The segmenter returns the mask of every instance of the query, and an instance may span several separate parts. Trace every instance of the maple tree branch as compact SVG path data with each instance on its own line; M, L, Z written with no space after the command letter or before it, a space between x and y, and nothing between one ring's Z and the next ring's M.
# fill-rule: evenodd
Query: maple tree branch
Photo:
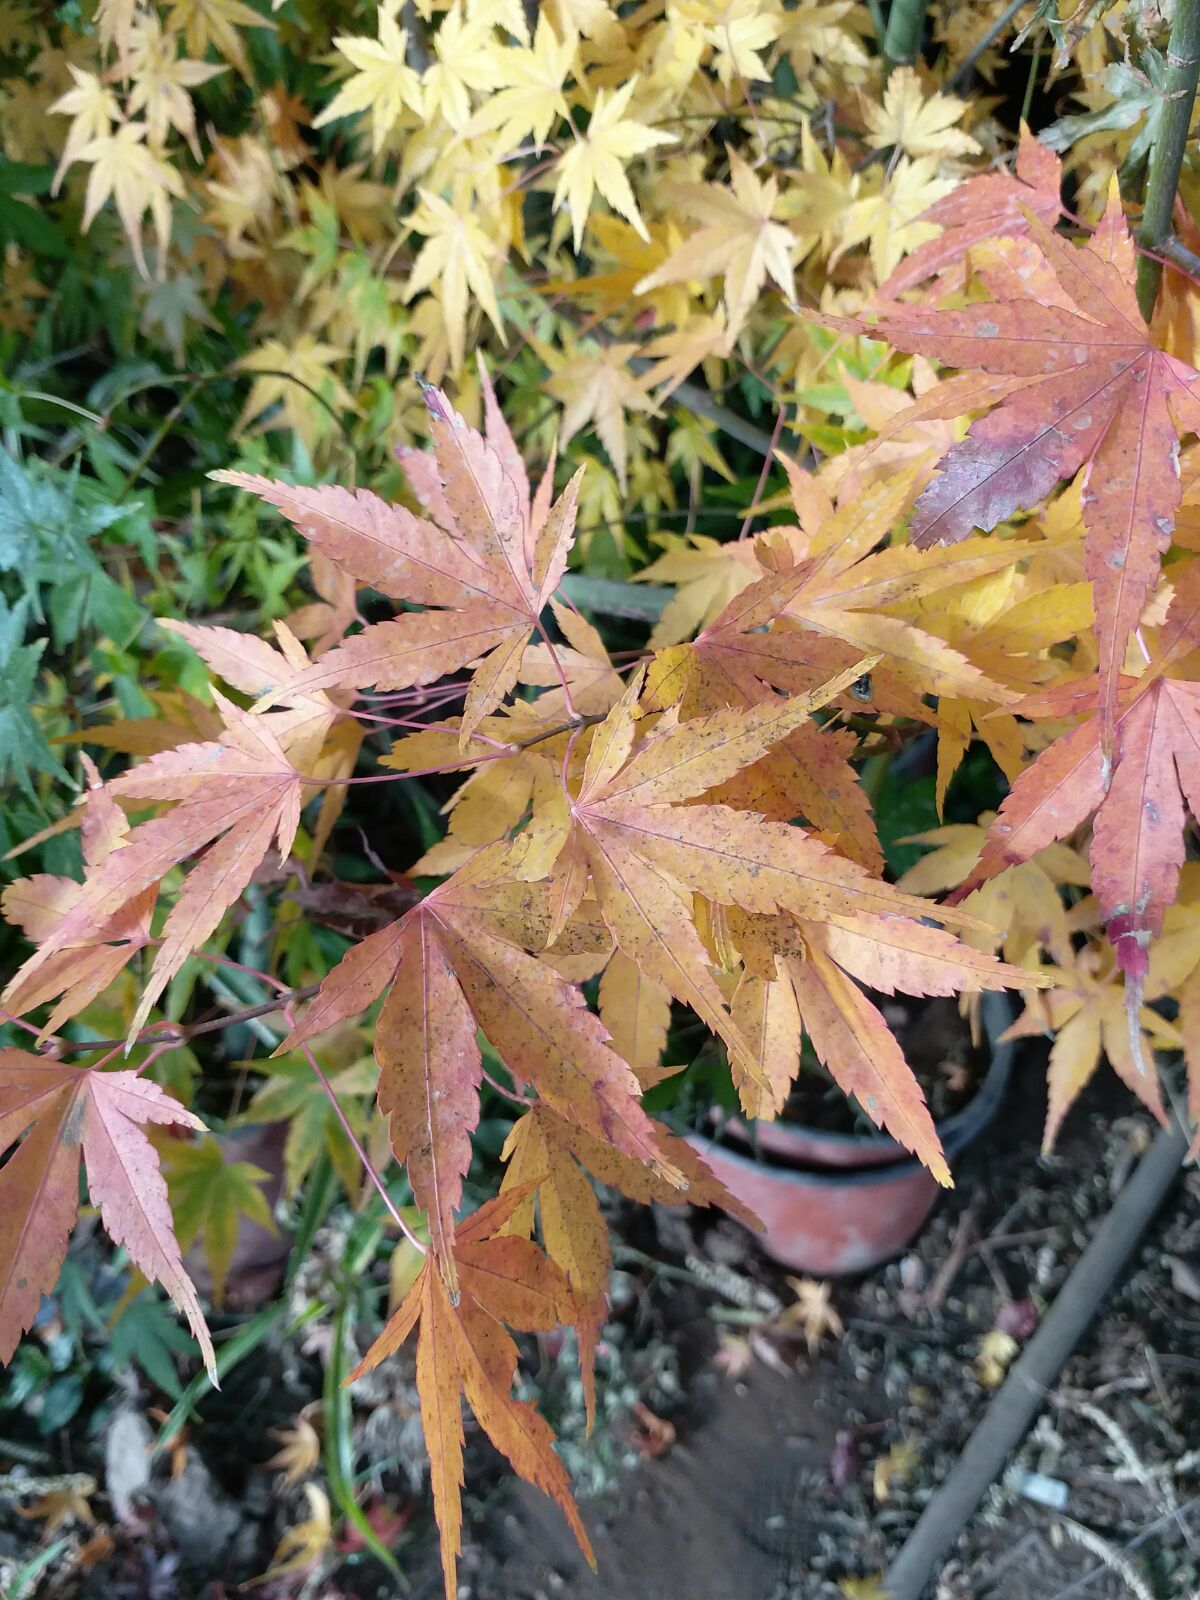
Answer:
M574 720L561 722L523 740L514 741L511 747L511 753L522 752L540 743L564 733L576 732L584 728L603 722L608 714L606 711L579 715Z
M1151 151L1144 209L1137 240L1144 251L1158 251L1170 235L1174 207L1200 71L1200 0L1177 0L1168 45L1160 129ZM1138 305L1147 323L1152 317L1161 281L1162 263L1145 253L1138 260L1136 286Z
M1156 252L1174 266L1200 283L1200 256L1172 235L1158 244Z
M1027 0L1013 0L999 16L995 18L973 45L966 56L946 83L946 93L954 93L964 86L975 65L983 55L1009 27Z
M313 983L285 992L271 1000L214 1018L191 1024L183 1024L160 1020L150 1024L135 1036L132 1046L152 1041L177 1046L188 1042L193 1038L284 1009L316 994L321 983ZM55 1057L101 1051L114 1051L125 1047L125 1038L113 1038L71 1042L52 1035L45 1043L51 1047L44 1052ZM9 1021L36 1033L37 1028L6 1012L0 1010L0 1020ZM169 1037L163 1039L163 1029L170 1029Z
M897 66L914 64L919 54L924 31L926 12L926 0L892 0L883 46L885 73Z

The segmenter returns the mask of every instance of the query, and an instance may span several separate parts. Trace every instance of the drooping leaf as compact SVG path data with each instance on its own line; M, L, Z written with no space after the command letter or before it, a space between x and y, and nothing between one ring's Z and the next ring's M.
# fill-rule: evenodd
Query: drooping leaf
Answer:
M215 1382L215 1358L208 1330L193 1287L184 1270L158 1157L144 1130L147 1123L201 1128L203 1124L153 1083L130 1071L105 1072L77 1068L11 1048L0 1050L0 1143L6 1148L26 1135L0 1172L0 1359L6 1362L35 1317L42 1296L54 1287L78 1209L81 1153L90 1196L107 1231L149 1281L161 1283L186 1316Z
M427 1261L409 1293L351 1377L360 1377L401 1345L418 1323L417 1380L441 1550L447 1600L457 1600L457 1558L461 1547L463 1462L462 1398L466 1400L489 1438L520 1476L549 1495L562 1510L586 1558L594 1566L591 1547L571 1497L567 1475L554 1451L551 1430L531 1406L511 1396L518 1351L506 1328L547 1331L575 1316L573 1297L563 1273L528 1240L499 1233L523 1195L519 1189L488 1204L461 1223L452 1244L457 1298L453 1301L439 1272Z

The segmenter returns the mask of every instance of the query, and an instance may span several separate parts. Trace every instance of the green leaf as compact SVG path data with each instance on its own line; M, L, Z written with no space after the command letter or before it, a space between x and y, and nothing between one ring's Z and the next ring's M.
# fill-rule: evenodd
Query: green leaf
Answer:
M14 243L28 249L35 255L63 259L69 255L68 242L58 225L36 207L14 199L8 194L0 193L0 244Z
M121 1315L109 1331L109 1348L114 1367L118 1371L135 1362L153 1383L176 1401L182 1397L182 1388L172 1355L190 1356L194 1349L192 1341L160 1298L150 1291L144 1291L125 1305Z
M162 1155L180 1247L185 1249L202 1236L207 1265L212 1276L214 1302L220 1304L237 1240L240 1219L244 1216L274 1233L278 1230L261 1186L270 1175L251 1163L227 1160L217 1142L211 1136L191 1145L175 1140L167 1142Z

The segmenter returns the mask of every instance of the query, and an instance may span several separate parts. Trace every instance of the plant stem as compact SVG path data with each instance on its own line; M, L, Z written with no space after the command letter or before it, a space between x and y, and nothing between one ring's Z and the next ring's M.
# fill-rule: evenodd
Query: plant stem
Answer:
M367 1176L382 1199L386 1209L404 1237L424 1256L428 1248L419 1240L395 1205L382 1179L352 1127L332 1085L317 1061L308 1043L301 1040L300 1048L314 1074L317 1078L347 1138L355 1152ZM295 1022L289 1007L287 1013L289 1021Z
M272 1000L242 1009L208 1021L186 1024L160 1021L150 1024L133 1039L133 1045L149 1042L166 1043L173 1047L183 1044L198 1036L223 1029L285 1008L289 1003L294 1004L314 995L321 986L318 982L287 991ZM116 1051L127 1043L124 1039L104 1039L81 1041L70 1041L53 1038L46 1042L53 1047L45 1052L51 1058L108 1050ZM21 1026L29 1026L7 1012L0 1012L0 1020L14 1022ZM169 1030L164 1038L163 1029Z
M1151 153L1145 203L1138 239L1143 250L1156 252L1171 233L1172 215L1200 71L1200 0L1176 0L1168 50L1163 110L1159 134ZM1147 323L1151 320L1163 272L1161 262L1146 254L1139 256L1136 285L1138 304Z
M885 73L889 73L896 66L914 64L919 54L924 30L926 11L926 0L892 0L883 47Z

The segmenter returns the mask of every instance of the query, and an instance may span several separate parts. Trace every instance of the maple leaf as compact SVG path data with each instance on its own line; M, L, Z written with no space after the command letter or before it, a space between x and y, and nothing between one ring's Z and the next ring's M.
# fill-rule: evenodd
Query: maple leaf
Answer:
M290 1575L307 1571L329 1550L333 1540L331 1507L327 1494L318 1484L305 1483L303 1487L309 1513L305 1519L286 1530L274 1551L269 1568L247 1588L268 1582L273 1583Z
M682 239L682 230L671 218L648 222L646 239L621 218L596 212L588 218L588 232L603 254L614 258L612 268L582 277L552 279L545 287L549 293L569 293L573 299L593 300L607 315L625 311L636 292L636 285L675 251ZM687 321L694 305L685 285L669 285L644 297L655 314L655 324L680 326Z
M979 145L972 137L953 126L967 109L967 103L952 95L936 93L926 99L917 72L911 66L899 66L888 78L881 102L868 101L866 105L867 143L875 149L897 148L909 157L958 157L978 153Z
M463 131L466 137L494 131L494 149L498 159L511 155L528 138L537 149L544 145L553 123L569 114L563 88L576 53L577 42L569 33L560 40L544 15L539 15L532 48L504 48L493 51L493 65L500 87L484 101Z
M681 15L698 17L704 21L703 40L714 52L712 66L720 83L726 86L736 80L767 82L771 76L761 55L779 36L785 25L785 17L773 8L763 6L760 0L684 0L678 8Z
M868 241L871 263L879 282L888 278L904 256L935 236L936 224L927 216L932 205L948 196L955 187L953 179L938 177L938 163L926 155L913 159L903 155L882 181L878 192L853 201L844 211L839 229L841 244L830 260L831 265L848 249L861 242Z
M614 92L599 88L586 133L577 136L559 160L557 184L553 203L556 210L565 204L571 219L576 253L581 249L583 234L594 193L598 191L619 215L627 220L644 240L649 237L625 172L625 163L655 147L676 142L676 136L648 127L625 115L637 83L636 77Z
M0 1143L7 1147L27 1135L0 1171L0 1361L8 1362L23 1332L32 1325L42 1297L54 1288L78 1209L81 1153L87 1174L89 1194L109 1235L148 1280L161 1283L186 1316L215 1383L215 1355L193 1286L184 1271L157 1156L143 1129L149 1123L202 1128L203 1124L154 1084L132 1071L107 1072L76 1068L13 1048L0 1049Z
M255 1064L255 1070L268 1073L268 1080L257 1092L238 1123L251 1124L285 1123L288 1129L284 1147L284 1173L288 1195L295 1195L322 1153L327 1155L347 1194L353 1198L361 1188L362 1166L332 1102L307 1061L281 1059ZM340 1039L335 1031L322 1052L330 1086L349 1125L360 1139L367 1132L362 1099L375 1090L377 1075L369 1058L343 1066L346 1050L356 1044L353 1032Z
M671 1017L671 996L667 989L650 978L620 950L615 950L607 963L599 984L598 1011L612 1037L613 1046L635 1073L644 1088L649 1088L663 1076L659 1064L667 1039Z
M321 1438L309 1416L318 1408L306 1405L290 1427L272 1429L273 1436L280 1442L280 1450L264 1464L264 1468L283 1473L283 1489L290 1489L318 1468L321 1457Z
M606 1028L585 1006L580 992L528 949L544 947L551 924L547 890L515 880L509 846L485 848L402 919L356 945L330 973L301 1020L280 1047L280 1053L366 1008L385 988L388 992L376 1029L375 1049L380 1068L378 1096L397 1158L406 1162L415 1198L428 1214L434 1255L454 1291L453 1219L471 1152L470 1137L479 1116L478 1090L483 1070L476 1029L481 1029L515 1078L532 1084L550 1107L632 1158L665 1170L652 1127L638 1100L639 1086L630 1068L611 1050Z
M939 200L924 214L923 220L941 228L940 235L917 246L880 286L879 299L894 298L935 275L942 276L965 258L972 245L999 238L1022 238L1028 234L1030 213L1052 228L1061 214L1062 161L1040 142L1022 122L1014 173L990 172L970 178Z
M69 62L68 69L76 85L48 107L48 114L69 116L73 118L54 177L52 193L57 193L63 176L68 167L81 158L82 151L96 140L107 137L120 114L117 100L111 89L105 86L98 75L86 71Z
M177 57L177 34L164 32L159 18L154 12L145 12L137 19L130 31L128 52L123 67L134 79L126 107L127 116L145 111L148 143L161 149L171 128L175 128L186 140L196 159L201 159L195 131L195 112L188 90L209 81L228 68Z
M408 63L408 34L398 23L392 10L381 5L377 11L378 40L352 36L337 36L333 44L356 71L341 87L332 102L314 119L313 126L318 129L337 119L370 111L373 149L379 153L396 124L408 113L413 118L421 117L424 107L420 76Z
M470 91L492 91L503 82L498 62L493 20L486 15L473 14L458 4L452 4L440 24L433 42L435 58L422 74L423 114L430 119L439 114L452 129L462 131L471 116Z
M27 980L16 979L6 998L13 1012L20 1016L58 997L42 1028L41 1038L51 1035L69 1018L80 1013L109 986L136 951L149 944L152 890L107 919L102 919L82 943L60 951ZM78 900L82 887L72 879L40 873L32 878L14 880L0 897L4 916L36 944L48 936ZM129 823L113 797L100 783L99 774L87 755L82 758L89 785L84 801L81 823L83 861L88 869L96 870L128 838Z
M335 409L353 411L353 400L333 368L346 352L305 332L289 345L279 339L268 339L237 363L238 369L256 375L234 429L235 435L279 404L279 418L268 418L258 426L265 428L284 427L293 429L310 450L336 425L325 406L314 402L309 390L318 393Z
M789 1276L786 1281L796 1296L795 1302L786 1308L777 1321L776 1327L798 1326L803 1333L809 1356L815 1355L825 1335L839 1341L844 1335L844 1328L841 1318L833 1304L830 1283L803 1277L798 1278Z
M695 368L718 357L723 358L730 354L730 341L723 313L719 312L715 316L702 315L688 318L682 326L671 332L663 334L642 348L640 357L652 363L640 381L648 389L657 389L656 403L660 404L673 393ZM672 434L672 444L678 438L680 434Z
M1017 509L1034 505L1059 481L1087 463L1084 502L1086 567L1094 586L1103 714L1109 739L1126 647L1156 582L1181 495L1175 456L1178 432L1200 427L1200 374L1152 345L1133 294L1134 250L1114 182L1102 223L1079 251L1030 216L1029 231L1059 286L1054 305L1028 294L1019 275L983 274L1004 296L961 311L890 310L878 331L897 346L980 372L945 388L944 404L931 410L918 403L911 414L942 415L990 404L994 406L942 460L938 475L917 501L909 537L920 547L962 539L973 527L991 529ZM862 323L818 317L827 326L862 332Z
M225 1287L237 1243L240 1220L243 1216L273 1234L278 1231L262 1186L271 1175L252 1163L228 1159L215 1139L208 1137L193 1145L173 1140L164 1151L167 1180L180 1247L187 1249L198 1239L203 1239L205 1261L212 1279L212 1297L217 1306L223 1304Z
M1046 993L1027 997L1022 1017L1007 1030L1005 1038L1038 1037L1053 1032L1048 1074L1049 1099L1042 1149L1052 1150L1065 1116L1096 1071L1103 1054L1121 1080L1165 1127L1166 1119L1158 1077L1146 1067L1156 1049L1177 1051L1184 1044L1178 1029L1149 1006L1130 1002L1133 986L1112 981L1114 974L1103 969L1095 950L1086 950L1063 966L1049 969L1056 985Z
M978 918L986 929L964 932L963 939L979 948L992 948L999 937L1007 963L1016 965L1037 964L1037 952L1044 947L1061 967L1069 963L1073 947L1071 926L1059 889L1064 884L1086 890L1089 884L1089 865L1079 853L1063 844L1049 844L1025 862L1006 869L974 889L961 900L962 908ZM897 880L899 888L914 894L931 895L956 889L973 874L995 814L983 812L976 824L952 824L907 837L902 843L928 845L932 849Z
M580 1343L580 1360L590 1427L595 1418L595 1345L606 1314L611 1257L607 1225L589 1175L641 1204L720 1206L752 1228L760 1228L759 1220L729 1193L690 1146L657 1123L651 1124L663 1163L684 1174L687 1188L681 1189L642 1162L634 1160L540 1104L521 1117L510 1130L502 1154L507 1163L501 1193L524 1196L501 1232L528 1238L533 1232L536 1210L543 1246L550 1259L561 1269L577 1306L573 1317Z
M676 591L654 626L649 642L652 650L660 650L685 639L719 615L732 599L762 574L751 544L746 541L723 542L697 534L681 535L666 533L655 536L665 553L635 574L633 581L674 584Z
M560 422L560 441L564 446L580 429L592 424L615 470L623 493L627 490L628 458L625 417L626 410L645 412L655 409L643 387L629 370L629 361L639 347L630 343L618 343L576 356L560 364L547 381L546 390L565 405Z
M635 750L637 679L593 735L578 789L568 808L564 797L550 878L551 936L566 926L590 875L599 909L619 949L648 977L692 1008L728 1044L732 1055L750 1078L761 1081L761 1069L729 1013L692 917L690 894L697 891L716 903L761 913L787 910L816 921L841 915L919 916L930 908L870 879L863 869L835 855L807 831L717 804L689 804L758 759L861 673L861 660L807 695L724 711L678 725ZM552 805L542 824L551 835L557 827Z
M695 215L704 225L660 266L637 283L634 292L643 295L668 284L723 275L728 339L732 342L743 327L768 275L791 302L795 297L792 263L797 243L789 228L777 219L779 188L775 176L762 181L740 157L730 154L730 185L679 185L674 196L684 214Z
M562 1510L587 1560L594 1566L592 1549L571 1497L567 1475L554 1451L551 1430L531 1406L510 1396L518 1352L506 1328L545 1332L574 1317L573 1298L561 1270L528 1240L498 1234L524 1197L519 1188L490 1202L460 1224L453 1245L459 1298L453 1302L440 1275L428 1259L412 1288L351 1377L353 1382L397 1349L419 1323L416 1372L435 1511L439 1528L447 1600L457 1600L457 1561L462 1533L463 1433L461 1402L463 1395L491 1441L523 1479L546 1492Z
M465 701L459 739L464 750L473 731L516 683L528 638L561 578L573 538L578 473L537 528L524 516L527 497L496 450L458 417L439 390L426 389L437 459L410 455L405 462L420 491L423 484L443 526L422 519L365 491L296 488L244 473L220 472L214 478L249 490L282 509L316 548L361 581L391 596L436 609L406 613L364 629L264 696L256 708L332 686L398 688L428 683L481 659Z
M421 204L410 220L411 228L426 237L404 289L407 301L435 284L439 285L452 362L459 368L463 360L468 293L473 294L504 342L503 322L492 284L499 247L473 214L462 214L437 195L422 189L419 193Z
M244 44L238 30L243 27L275 30L275 24L241 0L171 0L170 10L166 18L167 31L174 33L182 31L190 56L203 61L210 45L221 55L234 64L244 76L249 76L249 64Z
M1200 562L1192 561L1179 573L1154 662L1139 682L1125 689L1117 708L1110 759L1106 752L1103 687L1075 681L1058 687L1041 704L1093 715L1047 747L1014 783L990 829L978 863L957 894L959 898L1008 865L1025 862L1048 845L1067 837L1094 815L1090 852L1092 883L1117 961L1140 996L1151 940L1161 929L1165 911L1175 898L1185 853L1184 828L1187 815L1200 816L1200 684L1166 675L1200 640Z
M160 250L166 251L171 231L170 197L183 198L185 191L180 173L159 153L146 147L148 123L127 121L113 131L97 135L79 149L78 160L91 164L80 231L87 232L104 202L113 197L141 275L149 278L142 242L142 220L147 210L151 213Z
M172 812L140 825L87 876L79 892L8 987L9 996L59 952L89 941L96 929L156 885L172 866L210 846L187 880L163 927L161 943L129 1030L130 1039L137 1034L159 994L186 959L215 930L228 907L237 899L274 839L283 860L289 855L299 821L302 781L264 720L241 711L212 691L225 720L221 742L182 746L155 756L115 778L107 786L109 795L124 799L180 802Z

